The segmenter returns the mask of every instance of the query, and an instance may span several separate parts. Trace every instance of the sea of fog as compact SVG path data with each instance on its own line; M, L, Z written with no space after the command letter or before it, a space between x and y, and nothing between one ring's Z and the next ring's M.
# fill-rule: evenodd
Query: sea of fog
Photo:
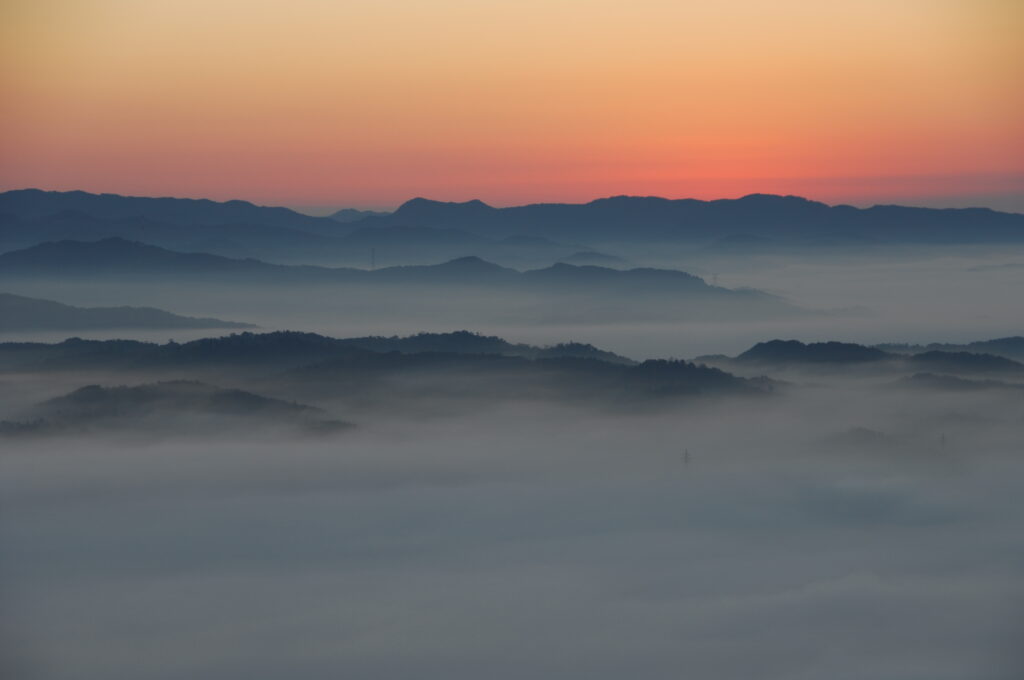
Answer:
M601 415L543 404L522 404L462 417L412 422L381 415L350 435L327 441L225 440L141 443L79 439L20 446L0 455L0 543L6 677L54 679L129 677L138 680L192 677L257 680L285 678L751 678L1012 679L1024 672L1019 642L1024 626L1024 507L1020 505L1022 408L990 397L879 399L859 389L823 388L758 405L698 404L657 415ZM898 443L886 450L840 443L851 426L889 432Z

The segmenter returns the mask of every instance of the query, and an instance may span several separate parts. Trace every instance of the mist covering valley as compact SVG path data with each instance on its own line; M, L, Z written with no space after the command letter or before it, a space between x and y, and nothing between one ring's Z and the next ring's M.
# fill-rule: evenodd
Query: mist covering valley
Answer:
M22 678L666 678L1020 678L1024 668L1019 642L1024 622L1024 461L1024 267L1024 216L988 211L860 210L779 197L689 203L644 199L515 208L411 201L394 213L346 212L328 219L246 204L8 191L0 235L0 428L0 675Z

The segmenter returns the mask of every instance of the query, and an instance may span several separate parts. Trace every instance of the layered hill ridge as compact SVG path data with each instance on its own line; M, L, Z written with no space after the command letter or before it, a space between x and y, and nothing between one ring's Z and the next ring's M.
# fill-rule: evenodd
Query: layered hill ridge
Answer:
M208 388L194 388L181 380L242 383L243 389L274 393L305 402L344 403L346 409L395 408L398 402L420 404L452 399L464 406L507 401L549 401L599 405L662 402L703 395L726 394L757 396L764 394L764 381L743 379L715 368L677 360L651 360L638 362L580 343L565 343L544 347L510 343L500 338L461 331L447 334L422 334L405 337L369 337L342 339L301 332L243 333L182 343L153 343L119 340L95 341L73 338L61 343L0 343L0 375L29 371L63 375L135 376L175 379L170 401L209 399ZM72 395L87 408L92 401L106 409L109 402L137 397L167 403L166 384L152 395L150 390L98 390Z

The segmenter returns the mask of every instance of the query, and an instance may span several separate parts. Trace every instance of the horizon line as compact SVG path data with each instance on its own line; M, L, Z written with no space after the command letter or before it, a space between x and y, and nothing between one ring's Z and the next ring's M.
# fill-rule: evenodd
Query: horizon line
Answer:
M735 196L724 196L716 198L698 198L691 196L670 197L656 194L609 194L582 201L533 201L496 205L475 197L464 201L436 199L420 195L411 197L394 206L338 204L259 203L251 199L239 198L220 199L216 198L173 195L150 195L76 189L46 189L35 186L0 189L0 194L30 191L57 194L79 193L95 196L108 196L126 198L206 201L220 204L243 203L267 209L281 208L312 217L327 217L338 211L348 209L370 212L394 212L411 201L421 200L444 204L459 205L478 203L496 210L519 207L549 205L588 205L599 201L620 198L643 199L655 199L667 201L693 201L703 203L711 203L721 201L736 201L757 196L798 199L834 208L846 206L858 209L867 209L877 207L899 207L938 210L987 210L1000 213L1024 215L1024 208L1017 210L1008 210L980 204L958 205L924 205L913 203L914 199L908 197L908 202L869 202L851 201L831 202L798 194L754 191Z

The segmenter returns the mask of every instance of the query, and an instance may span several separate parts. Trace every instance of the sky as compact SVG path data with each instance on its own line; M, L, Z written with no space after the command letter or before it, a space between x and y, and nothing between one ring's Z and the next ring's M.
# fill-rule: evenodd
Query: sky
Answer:
M31 188L249 200L312 210L344 206L388 208L416 195L443 200L481 199L496 206L543 201L584 201L615 194L716 198L759 192L797 194L833 203L955 206L978 205L1024 212L1024 4L1017 0L730 0L690 2L682 0L287 0L6 0L0 4L0 189Z

